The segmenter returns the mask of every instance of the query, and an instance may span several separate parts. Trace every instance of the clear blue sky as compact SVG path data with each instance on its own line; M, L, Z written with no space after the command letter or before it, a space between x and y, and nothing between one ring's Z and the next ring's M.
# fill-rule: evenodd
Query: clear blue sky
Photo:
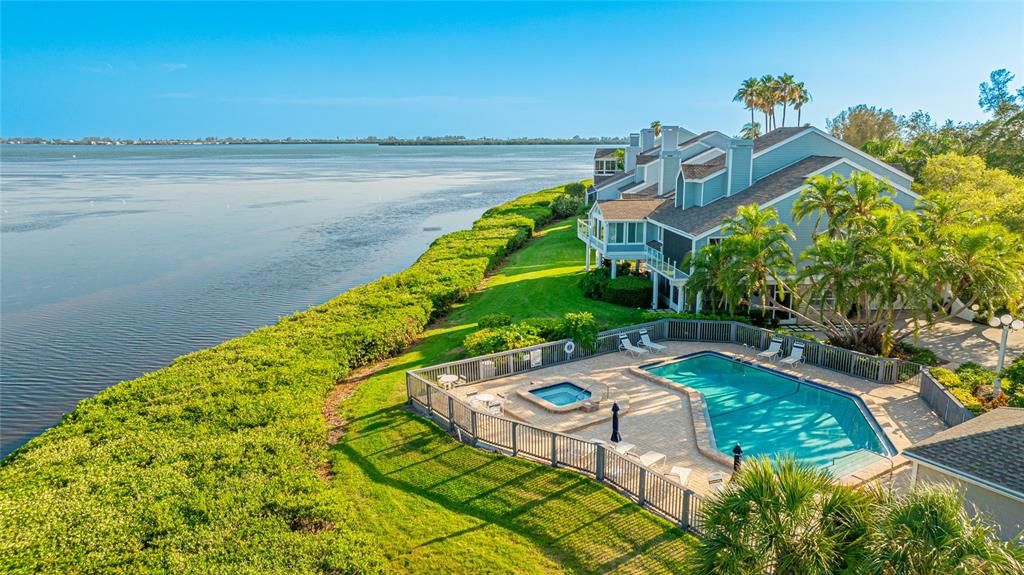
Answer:
M818 125L848 106L861 103L891 107L901 114L924 108L936 119L978 120L977 87L994 68L1008 68L1024 82L1024 3L945 4L821 3L691 4L617 2L601 4L270 4L264 3L2 4L2 136L80 137L90 135L125 137L283 136L316 137L379 135L554 136L627 134L654 119L696 130L715 129L735 134L750 115L731 100L738 83L747 76L788 72L805 82L815 99L805 110L805 120Z

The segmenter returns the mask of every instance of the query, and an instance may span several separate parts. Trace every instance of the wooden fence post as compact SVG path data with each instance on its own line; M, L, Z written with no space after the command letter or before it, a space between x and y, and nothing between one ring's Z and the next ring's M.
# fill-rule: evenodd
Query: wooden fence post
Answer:
M411 405L412 403L412 389L411 387L412 377L408 372L406 375L407 401L407 403Z
M646 470L644 467L640 467L639 483L638 496L638 504L642 507L644 506L646 501L645 496Z
M431 386L428 384L426 387L427 411L428 416L432 415L433 410L432 407Z
M477 413L475 410L471 410L471 435L473 439L474 445L477 441Z
M603 483L605 475L605 448L599 444L596 447L596 451L595 480Z
M685 530L690 527L689 517L691 504L691 496L692 492L688 489L683 489L683 500L680 527Z
M512 454L514 457L519 455L518 454L517 433L518 429L518 423L512 421L512 437L511 441L512 447Z

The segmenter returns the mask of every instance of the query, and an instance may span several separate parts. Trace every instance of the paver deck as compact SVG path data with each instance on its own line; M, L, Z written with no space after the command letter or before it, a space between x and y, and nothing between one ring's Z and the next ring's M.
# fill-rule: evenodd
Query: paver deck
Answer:
M662 452L667 458L655 468L665 473L675 465L693 469L688 486L699 493L708 493L707 475L716 472L728 473L732 470L698 452L688 397L685 392L670 389L631 374L629 368L655 361L706 350L739 357L859 395L899 452L945 428L942 422L919 397L915 386L906 384L883 385L813 366L784 367L776 363L755 359L756 350L732 344L665 342L669 349L656 356L635 359L623 353L608 354L477 384L459 387L454 392L466 399L472 393L503 393L507 398L508 415L534 425L574 435L583 439L608 439L611 434L610 412L611 400L628 398L628 407L621 416L620 429L624 440L637 445L632 452L640 455L648 451ZM608 390L608 400L602 402L597 412L587 413L580 411L559 414L548 412L516 395L516 389L537 382L548 384L569 381L596 391L594 399L602 399L604 387ZM852 479L866 479L877 474L880 469L863 470L862 477ZM890 463L885 460L881 466L888 470Z

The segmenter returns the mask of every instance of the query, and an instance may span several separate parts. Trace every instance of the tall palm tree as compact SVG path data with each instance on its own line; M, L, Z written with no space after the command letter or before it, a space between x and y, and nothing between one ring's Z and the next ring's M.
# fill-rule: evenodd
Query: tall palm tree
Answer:
M891 196L893 192L892 188L887 182L877 179L869 172L855 172L847 181L848 194L841 196L842 201L836 210L834 216L836 223L837 229L843 229L846 234L856 233L863 229L875 211L895 208L896 205Z
M655 120L650 123L650 128L654 129L656 137L661 135L661 131L662 125L660 120Z
M785 127L786 112L788 104L794 101L796 93L796 81L792 74L785 73L778 77L776 83L779 103L783 106L782 122L782 126Z
M807 189L803 190L793 205L792 212L795 221L799 223L809 215L816 214L816 219L812 234L813 238L817 236L822 219L825 218L829 237L835 237L837 228L834 220L837 211L844 202L843 196L846 195L846 182L839 173L834 172L827 177L821 174L816 175L806 180Z
M888 491L873 491L873 506L874 526L870 544L871 550L868 572L880 575L972 574L985 575L1018 574L1024 572L1024 564L1019 557L1015 557L1008 545L997 540L991 527L979 518L970 516L965 510L963 500L950 487L926 486L901 495Z
M867 492L835 484L828 473L818 468L796 462L791 458L780 459L773 462L763 458L748 459L723 493L707 503L702 511L704 535L698 544L693 571L698 575L734 575L760 573L783 575L855 572L870 559L870 500Z
M725 303L719 288L721 284L721 273L725 264L725 254L721 244L708 244L699 250L688 252L681 265L682 269L690 269L691 272L687 281L687 293L693 297L701 294L708 299L712 310L718 310Z
M756 204L740 205L735 216L725 219L721 230L727 237L722 243L726 264L720 273L722 290L731 308L757 295L762 309L776 308L778 303L773 297L772 305L768 307L768 295L773 287L782 298L788 289L786 279L794 271L793 253L787 240L795 237L789 227L779 222L778 212L773 208L762 209Z
M758 79L754 77L750 77L742 82L733 99L734 102L743 102L744 106L750 110L751 114L751 119L750 126L756 123L754 117L754 111L758 104L760 84Z
M776 81L773 75L768 74L761 77L759 81L758 99L761 110L765 115L765 128L766 132L770 132L775 127L774 122L775 107L777 96L775 90Z
M804 82L798 82L796 85L795 94L792 101L794 109L798 112L798 119L797 126L801 126L801 117L802 107L811 101L812 99L811 95L804 85Z

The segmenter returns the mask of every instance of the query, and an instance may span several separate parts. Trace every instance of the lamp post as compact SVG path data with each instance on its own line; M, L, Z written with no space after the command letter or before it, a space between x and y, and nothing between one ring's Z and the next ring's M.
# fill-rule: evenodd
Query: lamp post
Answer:
M1014 318L1009 314L1005 314L999 317L992 317L989 321L990 327L1002 327L1002 335L999 350L998 364L993 387L993 398L998 397L1001 393L1001 386L1000 375L1003 369L1004 364L1006 347L1009 333L1012 330L1016 331L1024 328L1024 321Z

